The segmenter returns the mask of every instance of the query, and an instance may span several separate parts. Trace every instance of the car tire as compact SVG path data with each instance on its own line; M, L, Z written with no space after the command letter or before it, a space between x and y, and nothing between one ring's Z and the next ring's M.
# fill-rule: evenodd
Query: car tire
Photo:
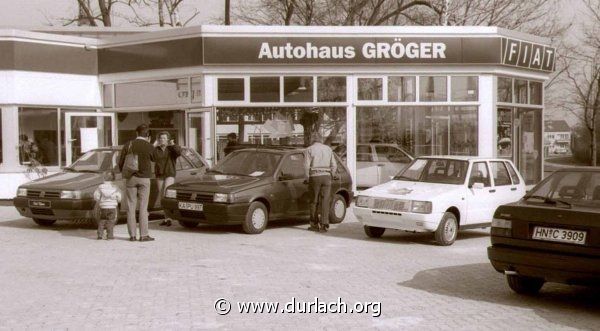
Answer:
M199 221L180 220L179 220L178 222L182 227L189 228L194 228L198 226L199 222Z
M266 207L263 203L258 201L255 201L250 204L244 220L242 223L242 227L245 233L250 234L258 234L263 232L267 225L268 221L268 211Z
M370 238L380 238L384 233L386 229L386 228L364 225L364 231L366 235Z
M455 241L457 236L458 230L458 222L455 215L449 212L445 212L435 233L435 240L437 244L443 246L447 246L452 245Z
M33 221L37 224L41 226L46 226L44 227L52 226L56 221L57 220L53 220L43 219L33 218Z
M336 194L333 199L331 204L331 208L329 214L329 224L337 224L341 223L344 219L346 214L347 206L345 198L341 194Z
M519 294L532 295L537 294L545 283L545 279L539 278L529 277L517 275L507 275L507 281L510 288L515 292Z

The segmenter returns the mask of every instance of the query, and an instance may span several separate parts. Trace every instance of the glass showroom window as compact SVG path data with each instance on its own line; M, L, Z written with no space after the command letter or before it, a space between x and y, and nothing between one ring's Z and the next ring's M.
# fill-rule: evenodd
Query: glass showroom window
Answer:
M515 81L516 103L523 104L527 104L528 102L528 89L527 82L526 80L522 80L516 79Z
M58 117L58 113L57 109L32 108L19 108L18 112L19 126L19 158L20 164L27 165L37 162L42 165L51 166L58 166L59 153L58 148L58 130L57 125Z
M529 103L531 104L538 105L542 105L542 91L543 87L542 83L538 82L530 81L529 84L529 97L530 95Z
M250 77L250 102L280 102L280 77Z
M136 135L135 128L141 123L146 123L149 127L152 141L155 140L159 132L164 131L168 131L176 143L183 145L185 140L183 129L184 125L184 111L178 110L170 110L167 111L133 112L124 112L118 113L116 117L117 121L118 135L118 144L123 144L131 139L135 139Z
M499 102L512 103L513 101L513 81L511 78L503 77L498 77L497 96L497 101Z
M422 76L420 78L419 101L447 101L447 76Z
M327 77L323 76L317 78L317 102L346 102L346 76L335 76Z
M513 112L511 108L499 108L497 111L497 156L503 158L512 159L513 155Z
M219 101L244 101L244 78L220 78L217 80L218 90L218 95L217 97Z
M222 107L217 110L217 118L216 135L219 139L217 143L217 159L224 157L224 149L227 143L225 137L230 133L236 133L239 143L248 143L268 145L288 145L305 146L309 144L310 133L314 130L318 130L324 138L324 143L336 148L345 149L346 139L346 107L319 107L317 111L307 107Z
M192 77L191 80L192 103L201 103L203 100L203 77Z
M356 128L357 146L356 181L359 188L370 187L387 181L407 165L408 155L414 156L431 155L478 155L478 128L477 107L473 106L449 107L444 106L434 107L420 106L418 107L358 107Z
M313 83L313 77L309 76L301 76L299 77L284 77L284 102L314 102Z
M383 100L383 78L357 78L357 86L358 100Z
M478 76L451 76L451 101L478 101Z
M404 77L400 76L389 76L388 79L388 101L393 102L412 102L416 101L416 77L412 76L408 76Z
M187 104L190 102L189 89L189 81L187 77L185 78L180 78L159 80L142 82L124 83L115 84L115 99L116 107L141 107L146 106L169 105Z

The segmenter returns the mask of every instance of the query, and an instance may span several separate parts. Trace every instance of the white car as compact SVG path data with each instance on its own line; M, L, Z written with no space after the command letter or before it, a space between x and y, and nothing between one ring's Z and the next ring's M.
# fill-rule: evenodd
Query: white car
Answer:
M454 156L434 156L430 157L418 157L390 181L359 193L353 211L357 218L364 226L365 233L370 237L381 237L387 228L415 232L434 232L437 243L441 245L450 245L456 240L458 229L482 228L491 226L493 215L498 206L519 200L525 193L525 183L523 178L518 172L511 161L503 159Z
M356 154L356 180L358 188L366 188L375 186L388 181L395 175L406 167L413 159L410 153L395 144L385 143L358 143ZM334 151L344 160L346 156L346 145L340 145Z

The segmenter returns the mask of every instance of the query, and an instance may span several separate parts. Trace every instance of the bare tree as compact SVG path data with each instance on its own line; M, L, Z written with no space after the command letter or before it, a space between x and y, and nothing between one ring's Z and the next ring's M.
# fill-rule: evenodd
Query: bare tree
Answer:
M185 20L182 20L180 13L184 0L122 0L127 6L130 12L129 16L125 14L119 15L124 19L130 23L139 26L148 26L157 25L161 27L169 26L174 27L186 25L201 13L197 8L193 8L193 10Z
M93 5L91 0L77 0L78 8L78 17L73 19L62 19L64 25L69 25L75 23L79 25L84 25L97 26L99 22L104 26L112 26L112 13L113 5L120 0L99 0Z

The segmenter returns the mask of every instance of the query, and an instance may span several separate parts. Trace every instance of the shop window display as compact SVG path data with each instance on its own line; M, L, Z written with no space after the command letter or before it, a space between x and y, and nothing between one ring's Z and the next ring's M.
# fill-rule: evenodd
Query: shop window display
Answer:
M58 146L58 109L28 108L19 108L18 114L19 122L19 141L18 145L19 155L19 162L23 165L29 165L58 166L59 153Z
M408 107L357 107L357 153L357 168L356 181L358 187L368 187L389 181L391 177L404 168L412 157L427 155L478 155L478 119L476 106L442 106L436 107L418 106Z
M357 84L358 100L383 100L383 78L357 78Z
M336 148L345 144L346 138L346 109L342 107L320 107L316 108L302 107L222 107L217 110L217 121L216 134L219 138L217 145L217 158L221 159L225 156L224 149L227 143L226 136L231 133L235 133L239 144L281 145L308 146L311 132L319 131L324 138L324 143Z
M497 94L497 98L498 102L512 103L513 101L513 81L511 78L503 77L498 77Z

